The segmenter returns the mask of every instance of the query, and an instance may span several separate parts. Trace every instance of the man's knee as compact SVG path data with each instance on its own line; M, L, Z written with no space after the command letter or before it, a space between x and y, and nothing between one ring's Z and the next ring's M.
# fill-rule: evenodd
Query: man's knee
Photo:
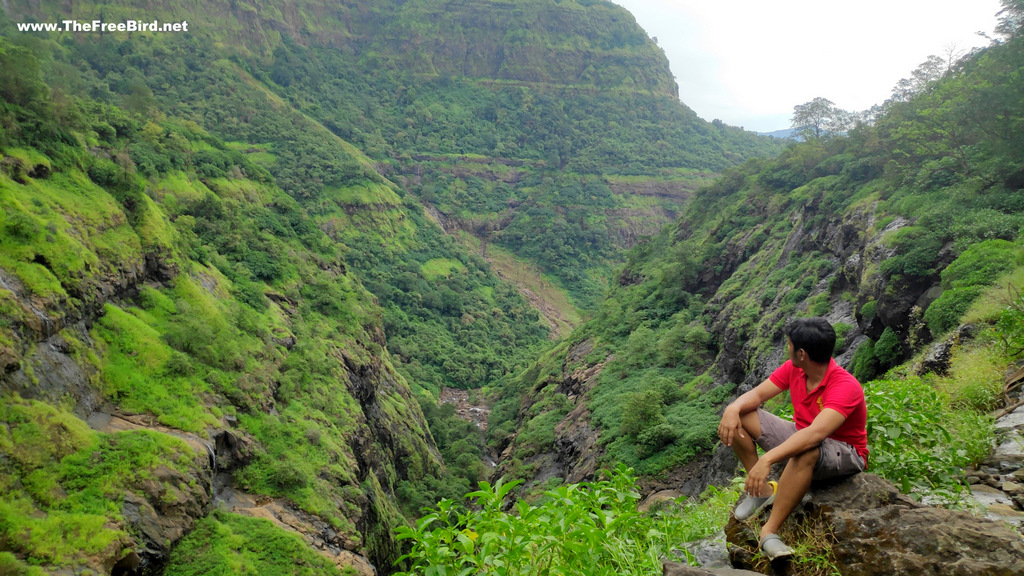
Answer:
M820 448L815 447L811 449L791 458L791 462L798 466L812 469L817 465L820 454Z
M741 424L752 440L756 441L762 435L762 430L757 411L756 410L741 416Z

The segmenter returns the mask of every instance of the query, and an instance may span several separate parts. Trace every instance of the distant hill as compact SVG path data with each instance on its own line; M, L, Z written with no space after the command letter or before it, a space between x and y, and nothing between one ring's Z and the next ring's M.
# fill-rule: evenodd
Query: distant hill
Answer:
M791 129L785 129L777 130L769 132L758 132L757 135L768 136L783 139L790 139L799 140L799 137L795 136L796 129L789 128Z

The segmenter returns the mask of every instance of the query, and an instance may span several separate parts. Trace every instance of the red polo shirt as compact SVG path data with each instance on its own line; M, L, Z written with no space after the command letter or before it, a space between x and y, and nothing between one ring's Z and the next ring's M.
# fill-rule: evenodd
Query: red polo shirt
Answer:
M830 359L825 375L821 383L811 391L807 392L807 377L803 370L794 366L791 361L787 361L770 375L769 380L783 390L789 390L793 407L794 421L798 430L807 427L823 409L830 408L842 414L846 419L840 427L828 437L850 444L866 462L868 456L866 422L866 403L862 386L853 376L837 364L834 359Z

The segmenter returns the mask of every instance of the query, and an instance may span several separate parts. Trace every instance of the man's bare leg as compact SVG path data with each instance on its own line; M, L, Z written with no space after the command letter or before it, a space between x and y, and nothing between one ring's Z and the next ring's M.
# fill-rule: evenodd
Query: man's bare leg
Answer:
M782 524L799 503L810 487L814 469L819 457L820 448L815 448L789 459L778 483L778 488L770 515L763 527L760 534L762 538L769 534L776 534Z
M748 471L756 464L759 459L755 439L760 437L762 431L759 419L756 411L741 416L741 422L746 434L743 438L738 435L733 438L732 445L732 449L747 471ZM767 496L768 494L758 496Z

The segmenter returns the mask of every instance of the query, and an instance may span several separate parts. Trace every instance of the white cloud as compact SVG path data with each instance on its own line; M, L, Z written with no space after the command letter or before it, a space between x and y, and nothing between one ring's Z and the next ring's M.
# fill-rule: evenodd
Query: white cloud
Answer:
M667 55L680 88L680 99L705 119L719 118L728 123L763 132L788 127L793 106L822 95L846 110L862 110L886 100L897 81L909 74L931 54L942 54L947 46L956 45L963 49L988 43L975 32L992 33L1000 6L999 0L862 0L856 3L821 0L612 0L630 10L649 35L656 37Z

